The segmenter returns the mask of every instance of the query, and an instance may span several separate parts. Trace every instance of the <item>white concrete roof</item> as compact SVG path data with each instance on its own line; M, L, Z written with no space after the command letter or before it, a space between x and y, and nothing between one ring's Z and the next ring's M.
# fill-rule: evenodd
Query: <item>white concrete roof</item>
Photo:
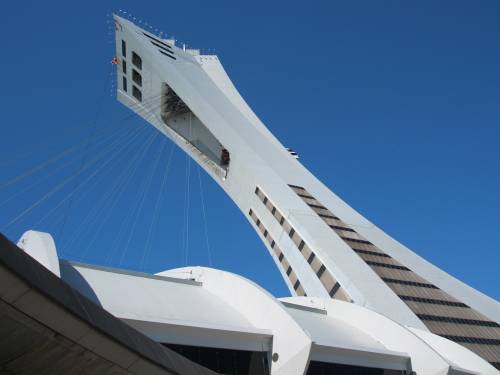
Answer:
M292 367L306 367L309 359L346 364L371 366L392 369L409 369L410 361L406 354L389 350L374 338L352 325L343 322L330 315L326 311L278 301L257 285L239 276L227 272L199 267L178 269L151 275L77 263L61 262L62 277L69 283L100 304L107 310L156 340L164 342L249 350L269 350L279 354L281 363L290 363ZM239 302L235 296L242 296Z
M91 289L86 291L87 295L101 304L105 308L118 317L135 320L229 330L270 334L270 332L258 330L238 311L228 304L202 287L202 283L170 277L151 275L109 268L92 266L79 263L62 263L63 276L67 282L74 283L77 276L70 270L71 268L86 280Z
M160 342L259 351L267 351L271 354L278 354L278 363L272 363L272 374L295 374L301 368L306 368L310 360L316 361L410 371L426 374L458 373L467 374L481 373L494 374L494 370L488 363L463 347L430 333L405 327L380 314L355 304L328 299L309 297L291 297L278 300L254 283L240 276L219 270L201 267L188 267L166 271L154 275L75 263L61 262L61 277L70 284L117 316L155 340Z
M382 343L353 325L336 318L323 309L309 308L287 302L283 302L288 312L308 334L313 342L313 346L311 354L311 360L356 365L375 366L383 364L383 368L392 369L411 368L409 357L407 353L395 352L387 349ZM353 351L357 352L356 356L346 354Z

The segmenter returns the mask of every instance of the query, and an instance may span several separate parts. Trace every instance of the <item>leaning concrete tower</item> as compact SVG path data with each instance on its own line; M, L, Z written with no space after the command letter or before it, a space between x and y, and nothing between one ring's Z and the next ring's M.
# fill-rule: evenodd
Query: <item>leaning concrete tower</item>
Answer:
M403 325L429 331L465 346L500 369L500 308L499 303L451 276L425 260L378 228L348 205L306 169L289 150L280 143L247 105L229 79L217 56L200 54L198 50L177 47L174 40L163 39L140 28L129 21L115 16L117 60L118 100L145 119L179 146L210 175L236 204L257 232L276 264L292 295L339 299L371 309Z

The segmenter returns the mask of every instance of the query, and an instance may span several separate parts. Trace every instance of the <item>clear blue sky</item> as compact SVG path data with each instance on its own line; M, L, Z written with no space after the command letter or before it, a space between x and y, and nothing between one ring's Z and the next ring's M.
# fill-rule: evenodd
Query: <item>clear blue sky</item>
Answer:
M193 47L215 50L239 90L260 118L283 143L299 152L302 163L352 206L404 244L443 269L493 297L500 298L500 197L500 48L500 2L496 1L310 1L247 1L36 1L2 2L0 30L2 84L0 110L2 132L0 139L0 230L25 210L36 204L4 231L13 240L30 227L53 233L63 257L154 272L187 263L208 265L197 166L191 165L189 183L190 209L186 219L186 159L179 150L175 150L161 197L157 200L172 144L157 136L145 155L138 152L154 131L115 101L107 87L113 51L107 25L110 13L121 8ZM244 217L206 175L202 176L213 266L242 274L279 296L289 294L271 259ZM95 138L25 178L1 189L2 185L93 134ZM135 129L142 129L126 148L118 149ZM185 245L185 230L189 228L189 245Z

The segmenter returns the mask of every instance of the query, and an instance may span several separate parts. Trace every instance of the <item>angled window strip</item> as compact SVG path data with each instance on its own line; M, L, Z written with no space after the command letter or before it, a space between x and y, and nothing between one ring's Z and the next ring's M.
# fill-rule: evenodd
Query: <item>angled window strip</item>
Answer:
M499 325L483 316L465 304L456 300L435 286L419 276L410 269L397 261L360 235L317 200L305 188L295 185L289 185L292 190L359 256L396 294L416 315L431 331L459 343L472 344L468 347L484 358L489 357L491 353L490 347L500 345L500 332ZM311 265L314 261L314 254L312 253L308 260ZM493 365L500 359L500 352L494 358ZM338 287L335 283L332 292ZM320 267L318 274L323 271ZM464 336L464 332L471 336ZM490 331L486 334L485 329Z
M314 253L280 211L272 202L259 186L257 186L254 191L255 194L288 235L292 240L300 253L302 253L304 259L309 265L314 273L316 273L318 278L325 288L329 295L342 300L351 301L351 299L345 291L340 286L335 290L333 296L331 293L334 285L338 283L330 272L315 255Z

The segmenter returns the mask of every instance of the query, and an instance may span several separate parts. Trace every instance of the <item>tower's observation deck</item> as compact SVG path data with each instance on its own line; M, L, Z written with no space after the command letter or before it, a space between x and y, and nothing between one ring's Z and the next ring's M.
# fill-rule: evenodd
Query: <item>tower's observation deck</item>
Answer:
M500 308L498 302L469 287L426 261L386 234L349 206L312 175L269 131L248 106L234 87L216 56L200 55L199 51L175 47L174 41L162 39L143 30L126 20L115 16L118 65L118 100L144 118L179 146L203 167L237 205L258 233L276 264L293 295L340 299L367 307L404 325L431 331L465 346L500 368Z

